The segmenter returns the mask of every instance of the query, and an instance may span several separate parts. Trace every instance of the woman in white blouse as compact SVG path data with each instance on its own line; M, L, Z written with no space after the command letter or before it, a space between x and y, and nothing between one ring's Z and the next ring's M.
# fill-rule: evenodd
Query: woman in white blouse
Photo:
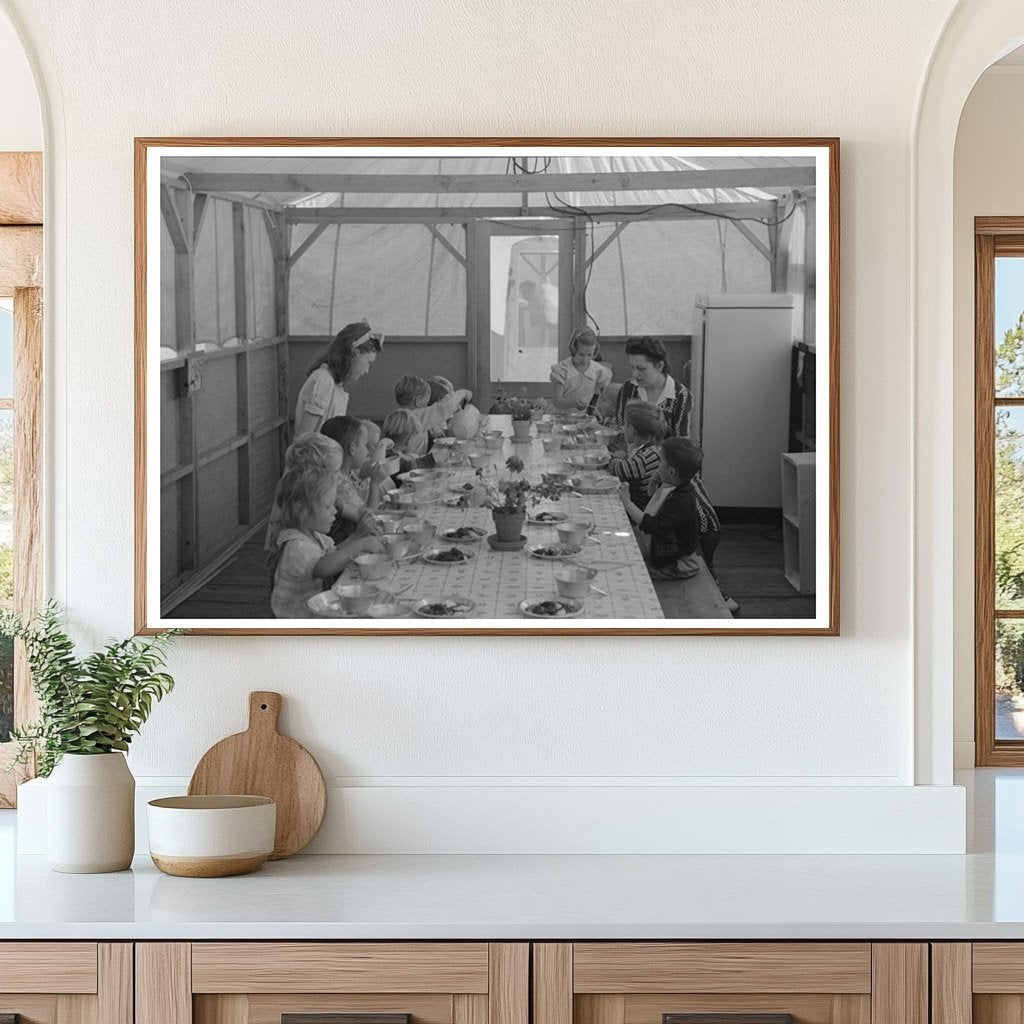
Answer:
M586 410L594 400L612 380L612 369L595 360L600 352L597 337L589 328L583 327L574 331L570 339L569 357L551 366L550 380L554 387L551 403L554 408L561 410Z
M371 329L366 321L346 325L336 336L329 348L313 366L298 395L293 439L319 430L323 423L332 417L346 415L351 385L367 373L382 347L384 335Z

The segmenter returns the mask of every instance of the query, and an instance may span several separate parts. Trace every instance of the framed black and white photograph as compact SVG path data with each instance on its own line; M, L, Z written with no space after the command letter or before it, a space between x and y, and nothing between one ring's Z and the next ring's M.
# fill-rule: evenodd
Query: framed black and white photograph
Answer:
M177 626L201 633L467 634L838 634L838 139L136 139L136 626L141 633Z

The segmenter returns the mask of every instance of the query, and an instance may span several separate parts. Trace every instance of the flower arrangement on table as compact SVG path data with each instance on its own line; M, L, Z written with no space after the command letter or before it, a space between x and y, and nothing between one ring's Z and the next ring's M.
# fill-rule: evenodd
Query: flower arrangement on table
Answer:
M542 407L536 402L524 396L515 396L503 391L498 391L495 401L490 410L490 414L509 415L513 422L531 420L535 411Z
M531 484L522 474L525 467L522 459L516 456L510 456L504 464L509 471L509 477L505 480L497 480L489 484L485 502L495 515L525 515L527 504L536 505L545 500L559 501L562 495L570 489L570 485L564 481L545 478L539 483Z

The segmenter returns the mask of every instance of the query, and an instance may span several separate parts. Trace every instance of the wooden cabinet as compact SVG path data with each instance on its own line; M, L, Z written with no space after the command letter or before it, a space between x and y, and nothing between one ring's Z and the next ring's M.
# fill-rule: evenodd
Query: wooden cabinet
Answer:
M533 948L533 1024L819 1024L928 1024L928 949L924 943L876 943L694 942L538 943Z
M132 1024L132 943L59 942L0 942L0 1018L12 1018L24 1024Z
M1024 1019L1024 942L979 942L975 943L936 943L932 945L933 1007L933 1024L1010 1024Z
M280 942L141 943L136 946L137 1024L404 1024L407 1014L409 1024L529 1024L529 944L521 943L447 942L345 943Z

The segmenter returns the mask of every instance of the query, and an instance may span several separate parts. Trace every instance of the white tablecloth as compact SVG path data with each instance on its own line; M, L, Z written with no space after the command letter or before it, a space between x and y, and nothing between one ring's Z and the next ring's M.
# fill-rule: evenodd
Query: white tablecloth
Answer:
M559 538L554 525L524 525L527 541L523 551L494 552L484 539L474 546L458 545L477 554L471 562L448 565L429 564L419 560L399 565L379 586L392 591L404 591L400 596L435 600L442 597L467 598L476 605L467 618L492 619L522 617L518 605L523 599L540 600L558 596L553 571L565 563L538 559L529 554L530 547L558 545ZM576 496L567 493L560 500L527 507L532 511L564 511L574 520L594 522L597 528L576 561L599 569L592 585L608 594L607 598L591 592L579 617L609 619L663 619L663 612L616 490L607 494ZM563 453L544 455L539 439L527 444L514 444L507 439L502 452L493 452L494 466L484 471L493 477L495 466L506 477L505 460L514 453L527 465L523 475L532 483L539 483L543 471L566 471ZM465 509L449 508L440 503L425 507L419 517L436 525L438 533L461 526L473 526L494 533L491 510L485 507ZM473 479L474 470L459 466L445 485L445 498L456 497L447 488ZM359 577L354 565L344 572L346 582ZM437 546L445 548L455 546L438 539Z

